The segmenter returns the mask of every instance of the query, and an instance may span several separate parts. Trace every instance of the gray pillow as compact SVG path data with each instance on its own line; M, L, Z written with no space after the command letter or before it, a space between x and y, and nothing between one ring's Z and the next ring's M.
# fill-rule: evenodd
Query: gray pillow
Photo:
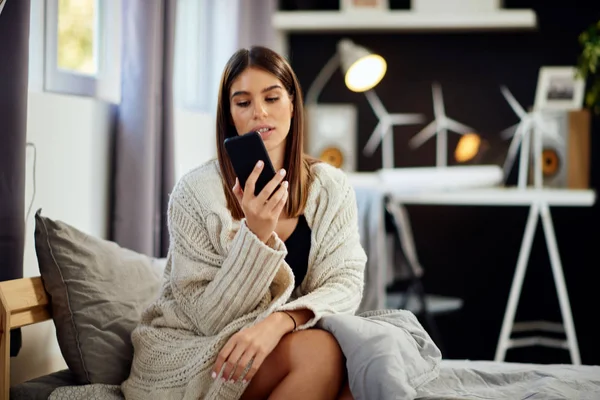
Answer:
M115 243L89 235L65 223L42 216L39 209L35 217L35 246L41 277L51 302L53 319L61 352L67 364L79 383L101 383L118 385L128 377L133 355L133 349L130 338L131 331L135 328L145 307L158 296L165 260L149 257L119 246Z

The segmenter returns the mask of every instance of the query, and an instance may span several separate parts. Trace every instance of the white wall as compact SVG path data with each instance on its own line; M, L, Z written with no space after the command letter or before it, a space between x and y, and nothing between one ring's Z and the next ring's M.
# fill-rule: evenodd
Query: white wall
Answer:
M215 119L211 114L182 109L176 109L174 119L175 141L174 145L175 159L175 175L177 180L186 172L204 162L215 157L216 157L215 134Z
M88 233L104 238L108 237L110 152L112 125L112 105L89 98L30 91L28 103L27 141L36 145L36 194L27 223L24 262L24 276L38 276L39 272L34 244L34 212L42 207L42 214L54 219L60 219ZM22 328L23 346L19 355L11 360L11 385L66 367L56 340L54 325L50 320L44 323ZM212 116L176 109L175 122L175 166L177 177L204 161L214 156L214 124ZM33 193L33 148L27 148L26 211L29 206Z
M111 123L111 105L90 99L51 94L30 92L28 102L27 141L36 145L36 194L27 223L24 259L24 276L38 276L39 272L34 245L34 220L33 215L38 208L42 208L42 214L69 223L86 232L103 237L107 235L109 180L109 154ZM17 383L48 372L66 367L56 341L54 326L51 320L41 324L22 328L23 346L18 357L11 361L11 383ZM33 194L33 174L34 150L28 147L26 174L26 209L28 208Z

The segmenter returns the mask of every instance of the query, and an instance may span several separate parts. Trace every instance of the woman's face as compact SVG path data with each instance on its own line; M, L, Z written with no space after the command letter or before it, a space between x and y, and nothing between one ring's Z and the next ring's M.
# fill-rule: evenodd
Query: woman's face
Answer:
M285 141L290 129L293 112L293 100L284 87L280 80L272 74L263 70L250 67L240 74L232 83L230 93L230 106L232 119L238 135L253 131L259 131L267 151L271 152L276 149L285 149Z

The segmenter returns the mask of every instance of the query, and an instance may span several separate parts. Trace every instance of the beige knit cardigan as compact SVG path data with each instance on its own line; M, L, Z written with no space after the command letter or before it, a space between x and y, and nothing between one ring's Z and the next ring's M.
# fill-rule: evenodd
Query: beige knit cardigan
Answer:
M316 316L298 329L309 329L324 315L338 313L355 313L362 297L366 255L360 243L355 195L343 172L325 163L313 164L314 179L311 184L304 215L312 231L307 277L295 292L294 275L284 259L287 253L285 245L274 233L265 245L248 228L245 221L234 221L227 208L218 164L214 159L186 174L177 184L170 198L168 213L170 244L163 284L158 298L143 312L141 322L132 334L134 357L129 378L122 384L121 389L128 400L239 399L245 388L244 384L224 382L220 379L213 380L210 375L219 351L233 334L256 323L276 311L309 308Z

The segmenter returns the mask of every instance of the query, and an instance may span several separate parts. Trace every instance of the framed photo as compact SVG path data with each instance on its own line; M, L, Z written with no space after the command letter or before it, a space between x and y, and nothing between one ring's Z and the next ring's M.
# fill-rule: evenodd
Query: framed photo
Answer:
M534 106L534 110L578 110L582 108L583 104L585 88L585 80L576 77L576 68L572 66L550 66L540 68Z
M340 0L340 10L344 12L361 11L359 12L368 11L385 11L389 10L389 5L388 0Z

